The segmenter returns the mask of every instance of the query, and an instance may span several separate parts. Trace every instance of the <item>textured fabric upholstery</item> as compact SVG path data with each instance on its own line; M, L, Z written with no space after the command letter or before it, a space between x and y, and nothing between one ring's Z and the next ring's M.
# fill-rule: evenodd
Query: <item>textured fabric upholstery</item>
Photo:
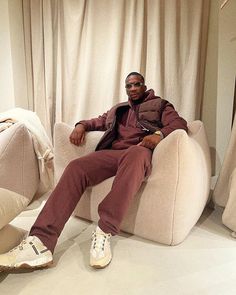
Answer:
M15 232L15 242L17 243L22 232L22 230L17 230L7 225L12 220L21 212L24 210L33 198L37 190L39 183L39 176L38 165L34 150L31 136L24 124L20 123L17 123L1 132L0 133L0 241L1 249L5 250L9 247L14 246L14 234Z
M29 200L25 197L12 191L1 188L0 189L0 217L1 215L0 224L0 229L2 228L12 220L20 213L25 209L29 202Z
M38 166L37 161L33 147L32 140L31 136L28 131L24 124L20 123L16 123L9 128L5 130L0 133L0 187L13 191L27 198L30 203L37 189L39 180Z
M24 229L16 227L10 224L8 224L3 227L3 228L0 229L0 254L4 253L8 251L14 247L21 242L21 241L27 233Z
M181 130L176 130L159 143L154 151L152 161L152 173L145 183L143 183L122 224L121 229L125 231L151 240L170 245L174 245L183 241L199 218L207 202L210 188L210 182L211 170L209 149L203 124L201 121L193 121L189 126L189 134ZM80 148L69 143L69 136L73 128L63 123L59 123L55 125L55 173L57 182L67 164L72 160L94 150L95 146L103 132L89 132L86 136L86 142ZM98 221L98 216L97 209L98 205L111 188L113 178L111 178L91 188L87 188L75 211L75 215L93 221Z

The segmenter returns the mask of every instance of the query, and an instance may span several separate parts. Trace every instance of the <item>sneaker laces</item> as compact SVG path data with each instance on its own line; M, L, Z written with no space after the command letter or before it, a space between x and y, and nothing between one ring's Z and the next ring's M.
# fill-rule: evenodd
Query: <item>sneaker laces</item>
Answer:
M111 235L110 233L107 234L102 232L98 232L94 231L92 235L92 249L93 249L97 252L104 251L106 242L107 241L109 242Z
M16 250L23 250L24 249L24 245L27 243L26 240L27 239L23 239L20 244L15 247L8 252L12 252Z

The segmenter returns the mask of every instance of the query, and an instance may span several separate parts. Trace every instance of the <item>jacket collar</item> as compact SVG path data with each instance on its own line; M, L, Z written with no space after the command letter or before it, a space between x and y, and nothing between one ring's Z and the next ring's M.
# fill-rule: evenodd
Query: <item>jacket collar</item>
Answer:
M132 107L136 105L138 105L142 103L143 102L153 99L155 97L155 93L153 89L150 89L148 90L143 94L141 98L136 101L132 101L129 97L128 102L129 106Z

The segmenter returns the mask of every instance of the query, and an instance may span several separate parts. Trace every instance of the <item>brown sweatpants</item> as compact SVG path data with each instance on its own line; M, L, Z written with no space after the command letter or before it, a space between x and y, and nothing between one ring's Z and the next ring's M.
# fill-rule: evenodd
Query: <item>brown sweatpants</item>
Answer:
M151 163L152 151L144 147L138 146L132 146L124 150L103 150L94 152L70 162L64 171L62 176L31 229L30 234L36 236L53 252L60 234L63 229L65 224L71 215L87 186L93 186L112 176L116 175L112 186L111 190L99 205L98 210L100 218L98 225L105 232L114 235L118 233L121 222L133 198L139 189L145 177L149 175L151 170Z

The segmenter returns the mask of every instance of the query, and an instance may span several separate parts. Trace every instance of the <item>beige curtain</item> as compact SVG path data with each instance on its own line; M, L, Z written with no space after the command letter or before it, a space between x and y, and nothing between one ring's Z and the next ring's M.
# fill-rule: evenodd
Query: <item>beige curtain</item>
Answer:
M235 153L236 145L236 114L234 117L234 122L231 133L230 139L225 155L221 170L215 187L213 193L213 200L215 204L219 206L224 208L222 219L223 224L230 228L234 232L233 235L236 239L236 213L235 215L236 209L236 157Z
M124 80L127 74L132 71L140 71L146 78L147 88L153 88L157 94L171 101L179 112L189 121L199 117L201 109L207 34L209 5L209 0L80 0L23 0L24 26L28 79L28 92L32 101L32 107L40 117L47 130L52 130L55 121L63 121L72 125L80 119L96 116L104 112L117 102L126 100L124 85Z

